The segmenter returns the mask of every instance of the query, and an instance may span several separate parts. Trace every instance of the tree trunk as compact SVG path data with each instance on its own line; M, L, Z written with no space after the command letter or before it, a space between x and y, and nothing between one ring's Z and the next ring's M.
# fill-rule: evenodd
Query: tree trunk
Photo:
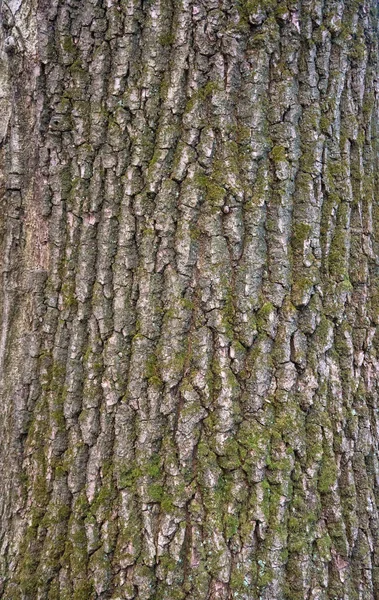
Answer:
M379 349L378 14L375 0L123 0L2 0L0 71L1 259L0 326L1 406L0 597L6 600L379 600L379 360Z

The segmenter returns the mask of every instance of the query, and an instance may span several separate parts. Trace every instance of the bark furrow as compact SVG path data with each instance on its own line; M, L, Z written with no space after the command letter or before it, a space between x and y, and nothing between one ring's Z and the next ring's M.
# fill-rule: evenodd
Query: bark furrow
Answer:
M373 0L52 0L2 0L1 6L0 99L1 230L0 351L1 389L0 596L6 600L379 600L378 327L379 321L378 100L378 6Z

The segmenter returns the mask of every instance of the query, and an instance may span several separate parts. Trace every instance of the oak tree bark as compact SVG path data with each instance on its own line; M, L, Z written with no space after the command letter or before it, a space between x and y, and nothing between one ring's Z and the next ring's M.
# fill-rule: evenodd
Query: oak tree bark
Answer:
M1 0L0 100L1 250L0 331L1 402L0 407L0 596L5 600L379 600L379 402L379 360L378 4L371 0Z

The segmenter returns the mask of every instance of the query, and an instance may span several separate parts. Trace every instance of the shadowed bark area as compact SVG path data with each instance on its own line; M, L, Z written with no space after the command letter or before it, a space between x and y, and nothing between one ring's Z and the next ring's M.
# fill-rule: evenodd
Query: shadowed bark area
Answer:
M0 357L1 379L0 428L0 598L8 600L379 600L379 444L378 359L379 344L378 15L375 0L286 0L2 0L0 43L0 167L1 213Z

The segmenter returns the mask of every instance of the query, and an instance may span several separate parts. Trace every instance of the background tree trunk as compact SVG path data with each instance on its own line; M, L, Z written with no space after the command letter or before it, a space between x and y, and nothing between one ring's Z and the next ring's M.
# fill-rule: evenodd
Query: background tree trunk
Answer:
M378 108L378 20L375 0L311 0L279 2L272 0L3 0L0 65L1 261L0 340L1 598L8 600L182 600L379 600L378 334L379 312Z

